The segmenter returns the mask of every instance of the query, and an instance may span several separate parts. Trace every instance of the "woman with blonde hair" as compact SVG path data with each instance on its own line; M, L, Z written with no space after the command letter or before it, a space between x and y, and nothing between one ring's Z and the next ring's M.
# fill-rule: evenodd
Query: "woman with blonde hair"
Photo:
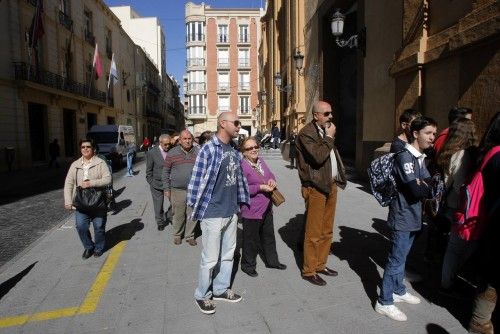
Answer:
M451 293L451 289L454 278L458 270L470 256L475 249L475 243L462 240L453 227L453 212L458 208L460 189L466 178L472 171L476 154L477 146L476 130L474 123L469 119L465 118L461 118L452 123L450 126L448 135L444 144L437 156L437 164L444 176L446 195L444 209L444 215L452 226L443 262L441 282L442 291Z
M280 263L276 249L276 243L274 231L273 214L273 209L271 199L271 193L276 187L275 177L263 159L258 156L259 148L255 137L248 137L243 139L240 145L240 150L244 157L241 161L241 167L244 175L247 180L250 196L250 203L241 205L241 213L243 229L243 240L241 264L242 271L252 277L258 276L256 269L256 259L259 249L262 249L266 267L283 270L286 269L286 265Z

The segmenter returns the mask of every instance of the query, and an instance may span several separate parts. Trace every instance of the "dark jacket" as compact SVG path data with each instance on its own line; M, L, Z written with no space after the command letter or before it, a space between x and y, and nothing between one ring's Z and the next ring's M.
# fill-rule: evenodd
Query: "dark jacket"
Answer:
M154 188L158 190L164 190L162 178L163 168L165 161L160 151L161 147L156 146L149 150L146 154L146 179L148 183Z
M329 194L334 181L342 190L346 185L345 169L340 156L334 144L334 139L326 136L322 138L314 122L310 122L299 133L296 143L297 149L297 159L299 175L302 186L313 187L322 193ZM338 173L336 180L332 180L331 171L331 163L330 154L331 150L334 150L337 162Z
M296 143L297 135L292 133L289 138L289 158L291 158L295 159L297 156Z

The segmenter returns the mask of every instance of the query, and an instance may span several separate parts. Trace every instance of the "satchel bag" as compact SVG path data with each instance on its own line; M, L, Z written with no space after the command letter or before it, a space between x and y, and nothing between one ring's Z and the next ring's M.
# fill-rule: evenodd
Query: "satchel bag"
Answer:
M271 199L274 205L277 206L278 206L285 202L285 199L281 192L276 188L272 191L271 195Z

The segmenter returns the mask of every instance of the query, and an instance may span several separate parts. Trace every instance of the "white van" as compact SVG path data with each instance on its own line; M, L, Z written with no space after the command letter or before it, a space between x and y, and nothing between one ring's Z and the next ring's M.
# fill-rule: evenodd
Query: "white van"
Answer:
M119 168L122 164L123 160L126 156L129 149L136 151L136 138L134 128L128 125L93 125L86 137L94 140L98 148L99 153L104 155L111 161L113 165Z

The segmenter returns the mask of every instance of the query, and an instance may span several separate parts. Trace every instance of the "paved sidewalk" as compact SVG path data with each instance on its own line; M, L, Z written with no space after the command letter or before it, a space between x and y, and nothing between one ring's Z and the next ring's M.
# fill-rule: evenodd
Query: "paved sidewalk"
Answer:
M235 276L234 290L244 296L242 302L235 304L217 303L217 313L212 316L201 314L194 303L193 294L196 285L201 246L193 247L184 242L180 247L173 244L170 226L160 233L154 222L149 189L144 178L145 162L136 164L139 174L132 178L116 178L115 189L126 187L117 199L118 211L108 216L107 237L110 248L101 258L81 259L82 248L74 227L73 215L58 228L49 232L26 252L5 265L0 275L0 333L253 333L466 333L460 321L467 321L467 305L457 310L451 301L440 301L426 284L408 284L408 288L424 299L420 305L400 305L409 317L406 323L398 323L376 313L372 307L377 295L377 285L380 281L388 245L384 227L386 212L361 185L351 183L339 195L334 241L334 255L330 256L329 265L339 271L339 277L326 279L328 283L325 287L314 286L301 279L298 264L302 259L296 245L302 226L304 205L299 193L299 182L296 170L286 168L287 161L269 159L268 163L277 176L279 186L287 201L275 211L275 225L278 253L282 262L289 266L285 271L266 269L259 258L257 268L259 277L252 278L238 271ZM414 256L416 265L422 264L418 250Z

